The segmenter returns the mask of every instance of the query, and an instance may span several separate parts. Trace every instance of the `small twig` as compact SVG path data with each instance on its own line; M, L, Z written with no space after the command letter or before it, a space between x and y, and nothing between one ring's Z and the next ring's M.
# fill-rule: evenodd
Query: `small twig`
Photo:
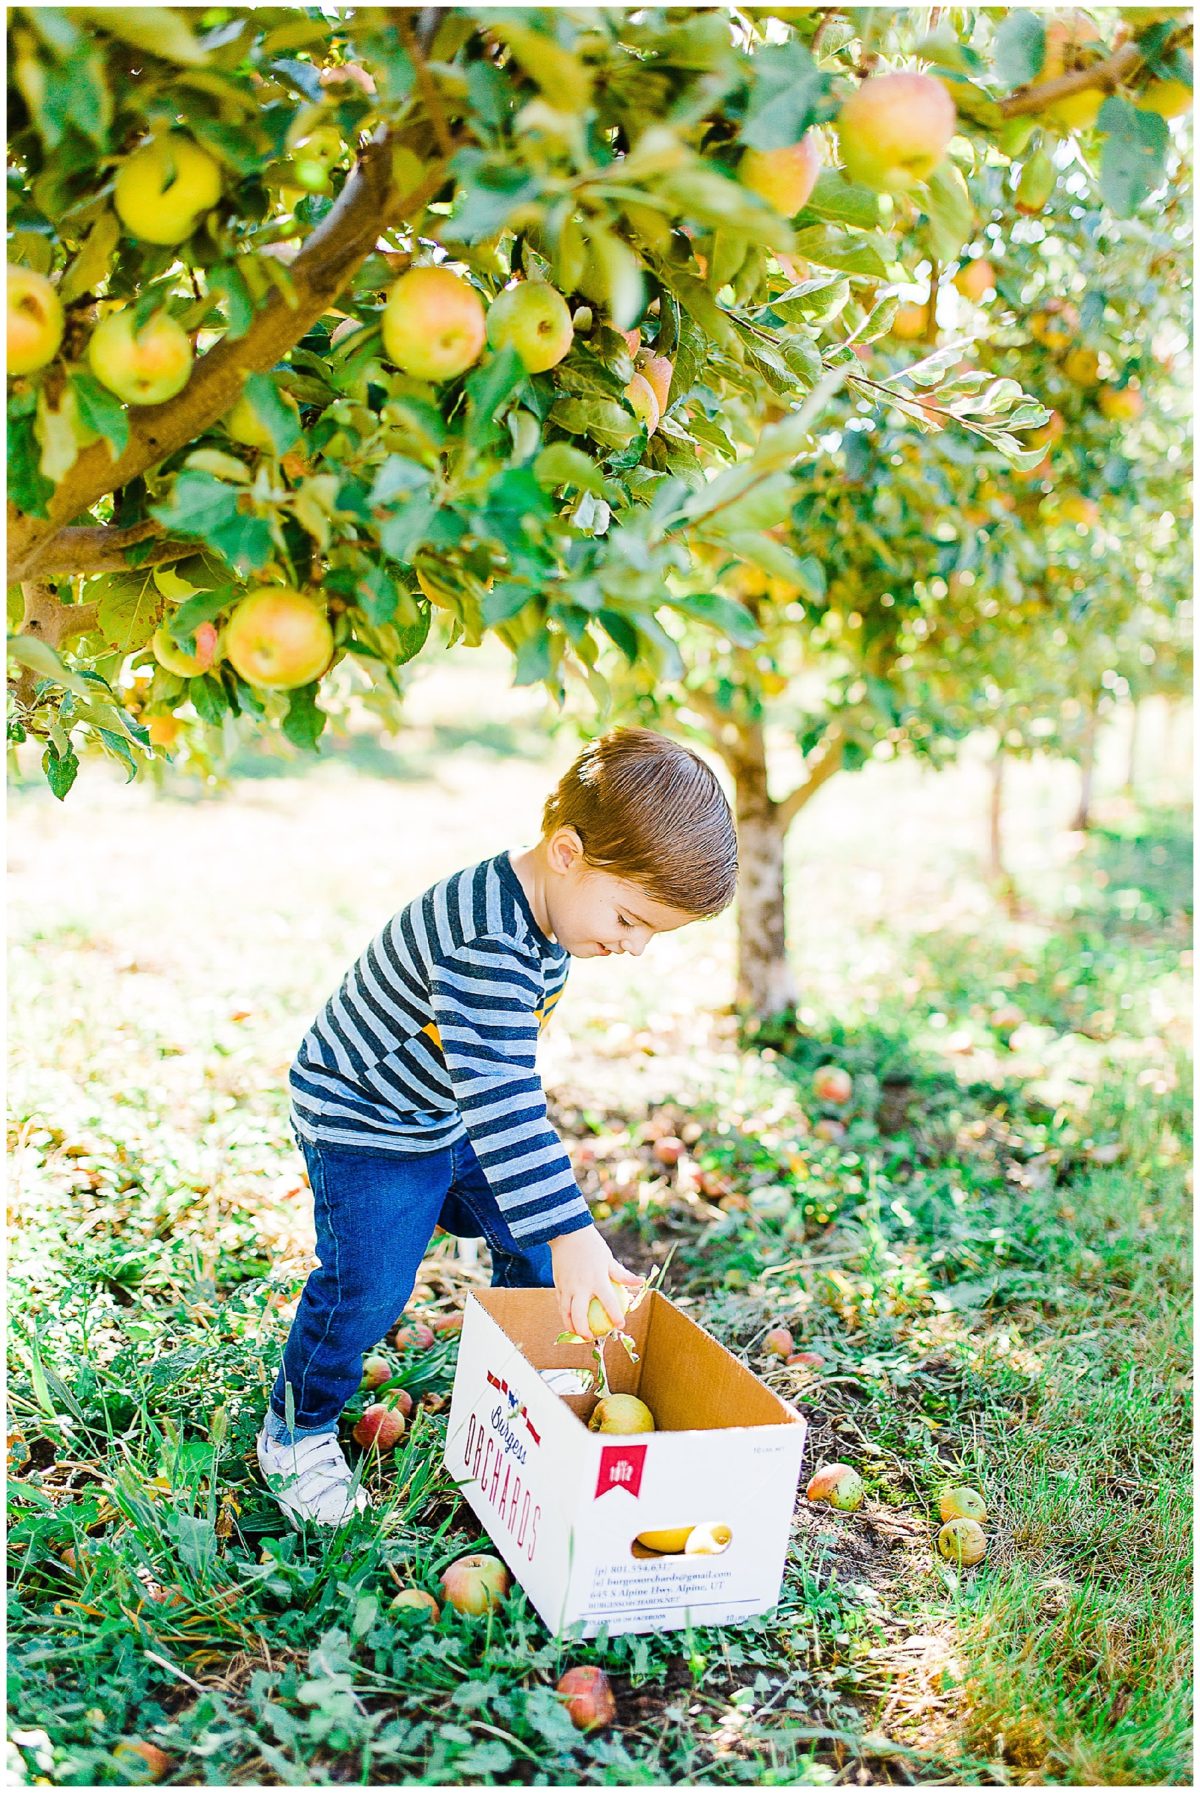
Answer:
M418 41L407 14L403 11L398 14L398 29L404 48L413 64L418 88L429 115L441 155L448 160L454 154L456 146L445 113L440 94L429 70L422 45Z

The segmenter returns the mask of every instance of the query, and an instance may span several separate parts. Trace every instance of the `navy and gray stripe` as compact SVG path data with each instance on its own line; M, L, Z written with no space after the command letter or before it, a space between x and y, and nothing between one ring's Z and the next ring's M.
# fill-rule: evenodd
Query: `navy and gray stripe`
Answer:
M550 1122L535 1061L538 1035L563 991L570 955L541 932L506 852L440 881L392 917L347 973L306 1034L289 1074L292 1124L298 1135L316 1144L403 1156L440 1150L467 1134L515 1238L534 1244L591 1223L568 1157Z

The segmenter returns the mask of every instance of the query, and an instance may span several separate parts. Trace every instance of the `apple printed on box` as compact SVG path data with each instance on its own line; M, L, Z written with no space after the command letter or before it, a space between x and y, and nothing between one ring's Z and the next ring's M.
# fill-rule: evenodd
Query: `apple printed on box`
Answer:
M770 1610L778 1598L801 1464L806 1426L801 1416L656 1290L636 1307L627 1323L638 1353L634 1364L615 1342L605 1353L612 1393L639 1395L657 1419L655 1432L626 1437L587 1429L596 1395L555 1392L590 1362L590 1346L557 1343L560 1324L553 1290L491 1290L471 1295L464 1322L446 1443L446 1465L487 1534L551 1632L593 1636L736 1622Z

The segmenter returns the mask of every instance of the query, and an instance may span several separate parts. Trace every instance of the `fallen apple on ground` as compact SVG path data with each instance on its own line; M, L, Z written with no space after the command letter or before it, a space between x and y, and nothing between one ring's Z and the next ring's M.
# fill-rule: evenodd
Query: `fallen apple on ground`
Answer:
M130 1774L135 1784L161 1780L171 1771L172 1758L159 1747L144 1740L123 1739L114 1746L112 1753L125 1771Z
M616 1703L608 1677L600 1667L580 1666L568 1670L557 1683L556 1692L563 1701L568 1714L577 1729L584 1732L599 1730L611 1724L616 1716Z
M669 1135L655 1141L652 1148L654 1157L664 1166L671 1168L678 1164L686 1149L682 1140L675 1136Z
M406 1426L405 1416L398 1408L376 1402L367 1408L353 1430L352 1435L354 1442L366 1449L374 1448L380 1451L390 1450L402 1439Z
M825 1360L821 1354L809 1351L792 1352L786 1359L786 1365L790 1367L798 1366L813 1369L824 1368Z
M986 1537L980 1524L974 1519L963 1517L950 1520L941 1527L937 1537L937 1547L944 1559L966 1566L971 1566L982 1560L986 1553Z
M441 1575L441 1584L445 1600L458 1611L473 1614L481 1614L494 1608L506 1597L511 1585L511 1577L504 1563L492 1554L474 1553L457 1559Z
M960 1518L982 1523L987 1517L986 1506L983 1496L976 1490L967 1486L958 1486L944 1492L939 1499L939 1510L942 1520L948 1522Z
M793 1336L787 1328L780 1326L768 1331L763 1340L763 1349L764 1353L787 1359L794 1349Z
M851 1466L839 1463L824 1466L811 1478L806 1489L806 1499L815 1502L826 1501L838 1511L855 1511L862 1503L864 1491L861 1477Z
M423 1589L408 1588L400 1591L390 1602L390 1610L401 1609L412 1609L423 1613L436 1623L440 1618L440 1608L434 1597Z
M605 1397L598 1402L588 1422L589 1430L611 1434L629 1435L653 1431L657 1428L651 1411L639 1398L625 1393Z
M402 1352L408 1349L425 1350L435 1343L436 1335L427 1323L418 1320L402 1324L394 1335L393 1343L395 1348Z
M364 1360L362 1380L362 1384L369 1389L376 1388L391 1377L392 1369L387 1360L377 1355L371 1355Z

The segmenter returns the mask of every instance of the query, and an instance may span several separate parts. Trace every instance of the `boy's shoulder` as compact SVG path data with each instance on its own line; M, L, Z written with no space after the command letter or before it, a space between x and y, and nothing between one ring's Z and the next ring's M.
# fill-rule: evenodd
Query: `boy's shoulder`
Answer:
M431 885L412 905L419 908L431 950L441 954L484 943L509 950L534 961L567 956L564 949L546 939L537 925L525 893L505 851L462 868Z

